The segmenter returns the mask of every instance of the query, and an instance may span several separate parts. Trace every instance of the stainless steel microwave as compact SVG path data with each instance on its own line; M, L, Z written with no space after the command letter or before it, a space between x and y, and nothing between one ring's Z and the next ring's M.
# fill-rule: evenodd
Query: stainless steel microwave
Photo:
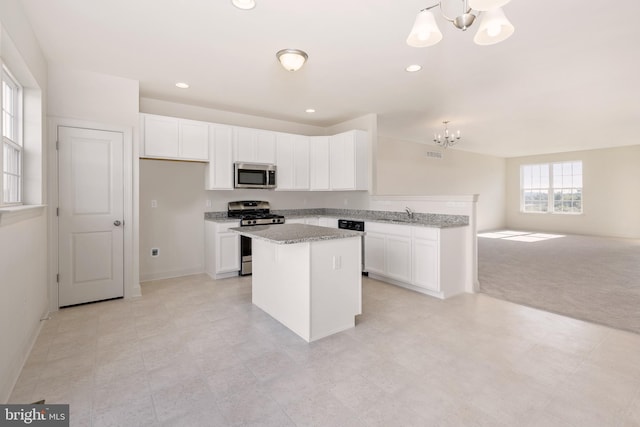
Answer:
M271 189L276 188L276 165L272 164L237 162L234 163L234 188L250 188Z

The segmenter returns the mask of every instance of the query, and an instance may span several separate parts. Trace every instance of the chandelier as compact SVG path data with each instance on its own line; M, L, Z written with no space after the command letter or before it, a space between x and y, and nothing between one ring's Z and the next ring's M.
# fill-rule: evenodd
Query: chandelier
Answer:
M461 133L460 130L455 131L450 133L447 126L450 121L443 121L445 128L443 134L434 134L434 138L433 141L440 146L446 149L447 147L455 145L461 137Z
M507 39L514 33L514 28L505 15L501 7L511 0L462 0L462 14L454 18L448 17L442 9L442 0L434 5L421 10L417 15L411 31L406 41L409 46L416 47L425 47L434 45L440 41L443 36L437 25L432 9L439 7L442 16L457 28L466 31L474 22L477 17L482 13L482 20L473 41L479 45L490 45L498 43Z

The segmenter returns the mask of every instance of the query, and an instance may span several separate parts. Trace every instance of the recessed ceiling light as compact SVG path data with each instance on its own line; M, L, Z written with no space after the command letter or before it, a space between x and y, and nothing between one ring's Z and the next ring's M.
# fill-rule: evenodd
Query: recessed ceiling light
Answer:
M304 111L307 113L315 113L316 111L316 110L312 108L309 108Z
M188 84L184 82L178 82L174 85L177 87L183 89L185 89L189 88L189 84Z
M422 68L422 66L415 64L405 67L407 68L404 69L408 72L416 72L421 70Z
M243 10L248 10L253 9L256 5L256 4L255 0L232 0L232 4L236 7Z

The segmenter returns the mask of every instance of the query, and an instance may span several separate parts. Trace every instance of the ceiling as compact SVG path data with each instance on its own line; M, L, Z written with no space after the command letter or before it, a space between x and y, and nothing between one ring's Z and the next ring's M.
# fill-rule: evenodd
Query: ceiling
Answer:
M442 120L451 120L451 126L463 132L458 149L506 157L639 144L640 127L640 27L636 22L640 9L639 1L589 2L574 0L513 0L503 9L517 30L509 40L493 46L476 46L472 40L479 23L464 33L435 14L445 39L434 47L412 48L404 43L418 11L436 2L432 0L257 0L257 8L246 12L233 7L229 0L21 0L48 61L76 68L139 80L141 96L321 126L328 126L369 113L378 113L379 135L430 144L434 132L442 130ZM309 60L299 72L285 72L274 56L282 48L299 48L309 53ZM457 15L463 4L458 0L442 0L449 15ZM404 69L408 64L422 64L423 71L408 74ZM173 85L179 81L189 82L191 88L183 91ZM316 108L315 114L304 113L306 108Z

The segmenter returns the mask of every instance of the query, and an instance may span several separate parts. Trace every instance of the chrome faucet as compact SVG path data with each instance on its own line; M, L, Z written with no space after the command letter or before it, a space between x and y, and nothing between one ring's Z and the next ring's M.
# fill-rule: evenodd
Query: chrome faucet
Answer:
M414 211L410 208L409 207L405 207L405 210L407 214L410 219L413 219L414 215Z

